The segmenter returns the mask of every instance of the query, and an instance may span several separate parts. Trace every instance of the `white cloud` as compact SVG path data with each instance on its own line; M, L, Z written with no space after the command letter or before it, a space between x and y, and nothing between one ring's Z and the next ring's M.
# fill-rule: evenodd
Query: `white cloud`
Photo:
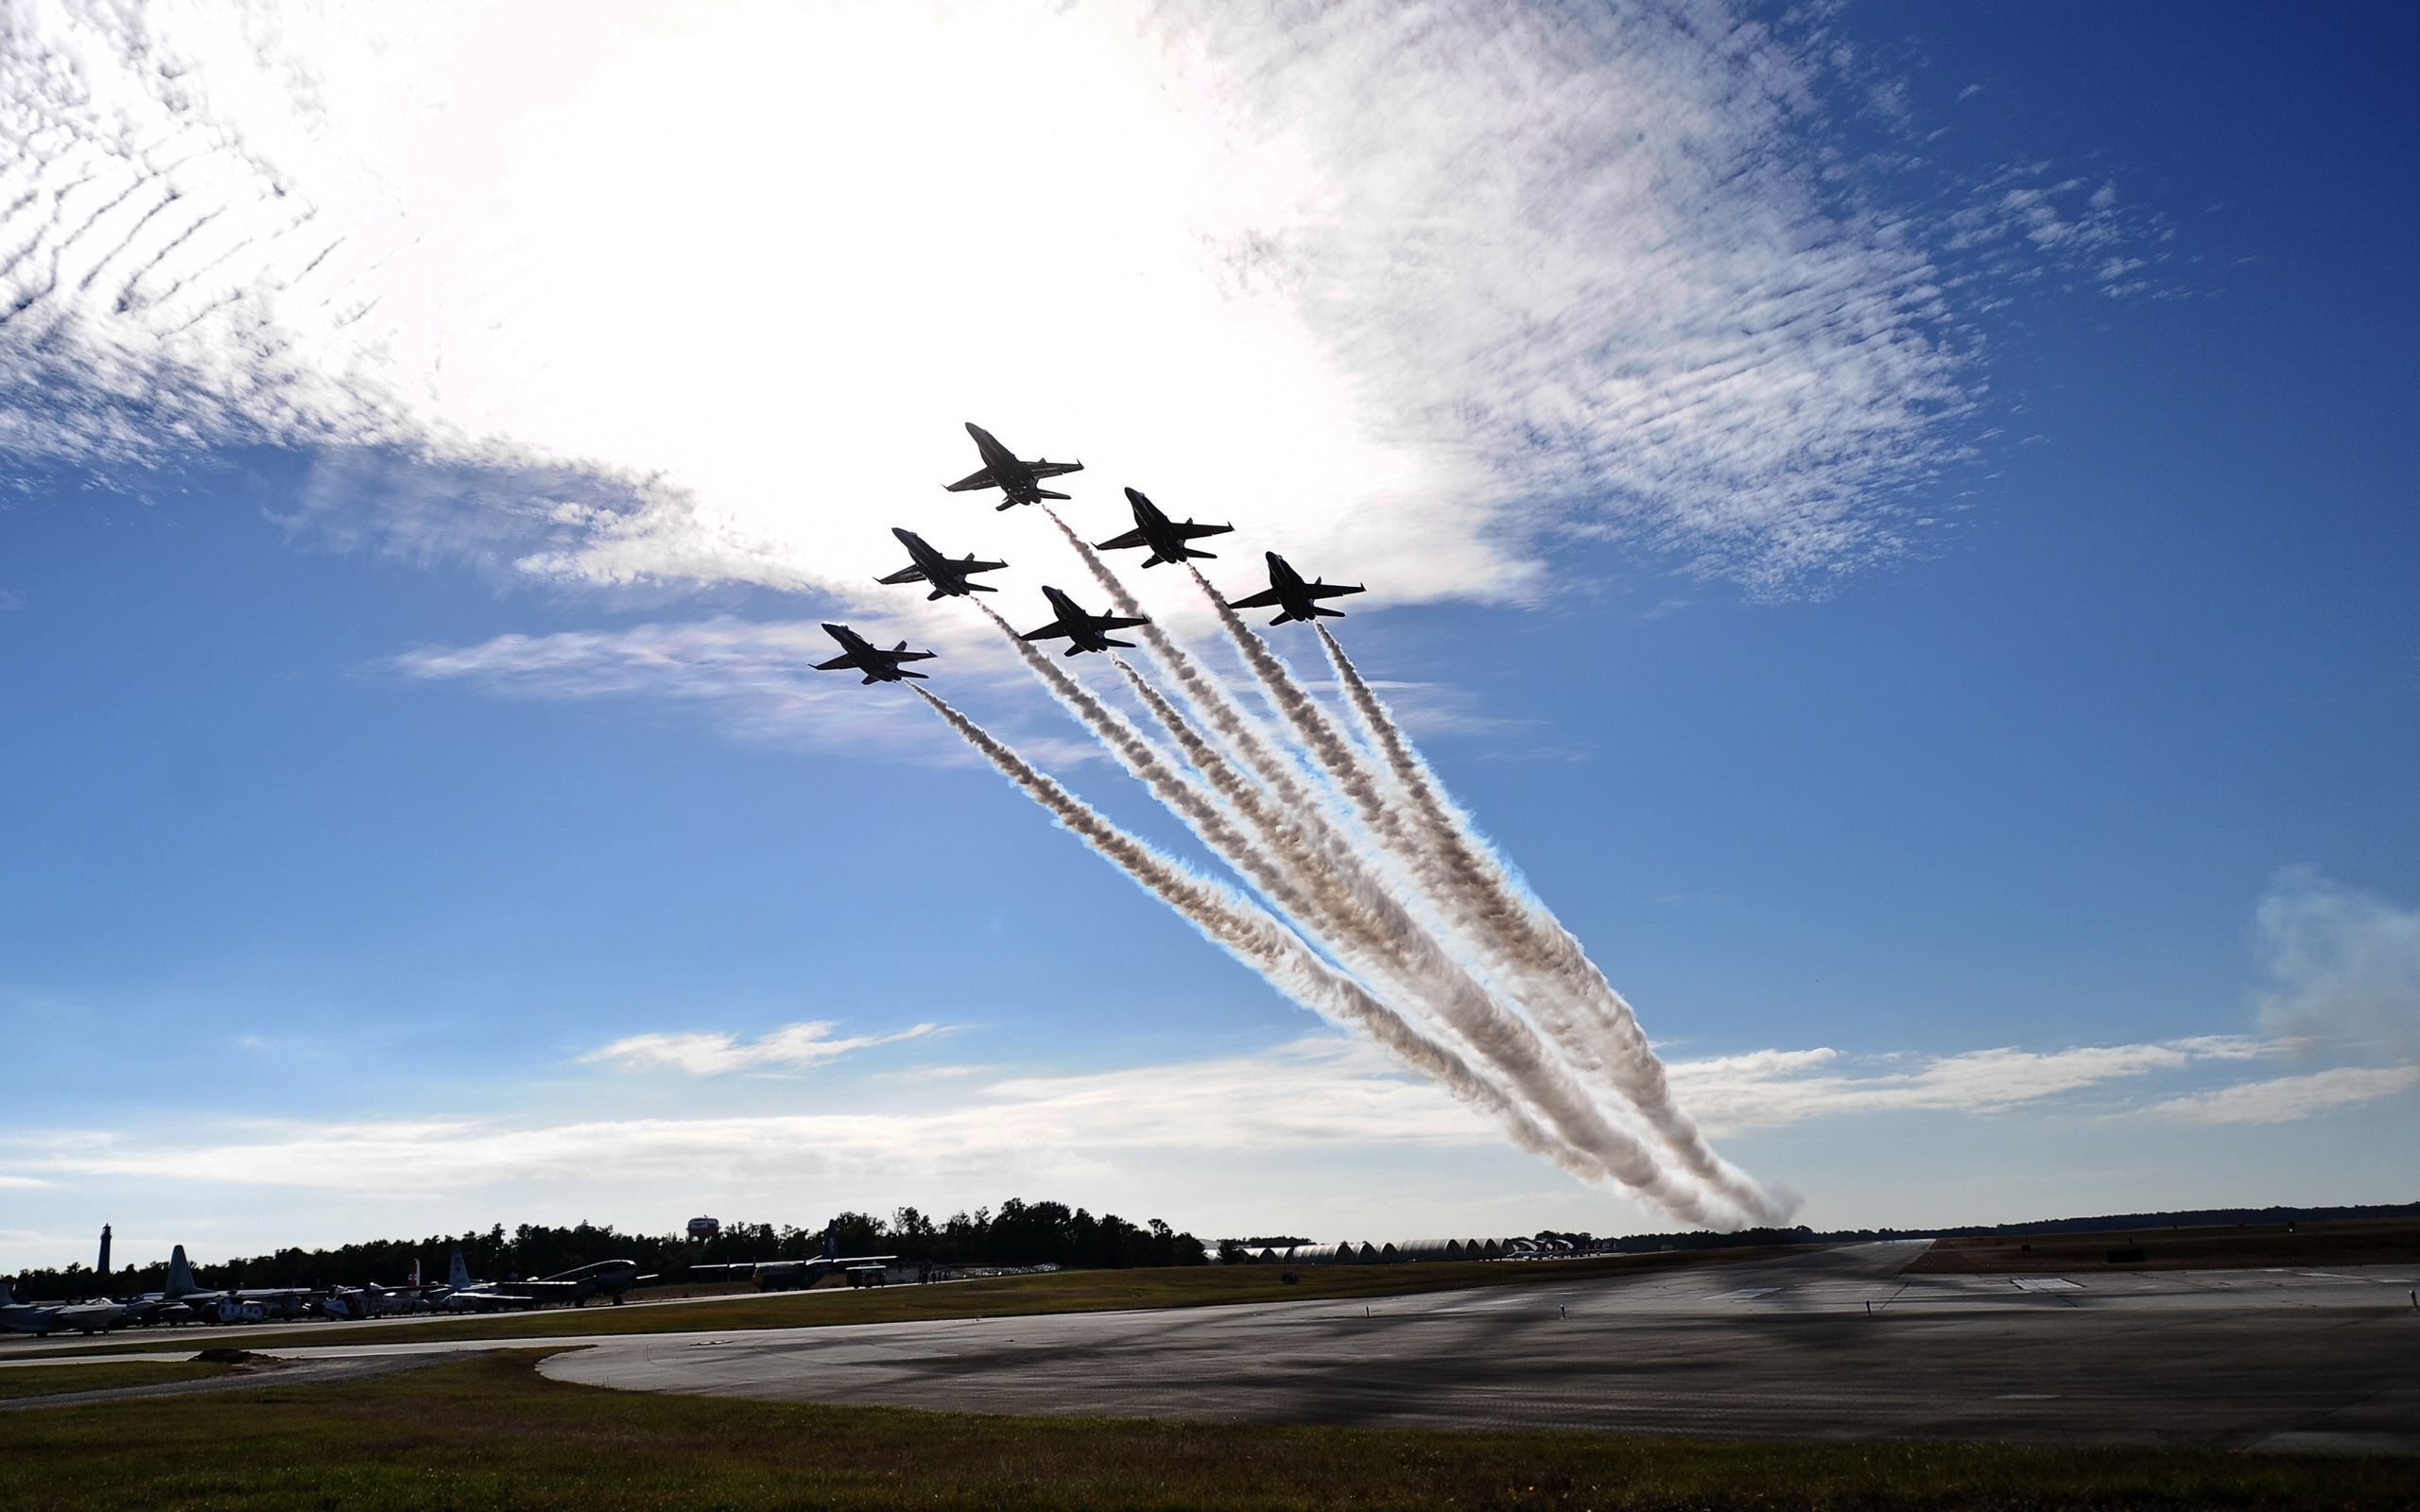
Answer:
M2420 1062L2420 911L2400 909L2382 898L2335 884L2307 867L2281 871L2257 907L2256 919L2272 987L2259 1001L2263 1021L2273 1032L2333 1053L2408 1066Z
M444 1193L518 1183L564 1181L603 1165L632 1183L961 1182L974 1171L990 1180L1075 1179L1138 1152L1147 1165L1233 1153L1261 1158L1322 1150L1497 1148L1495 1130L1433 1087L1403 1075L1380 1051L1347 1038L1314 1037L1247 1056L1065 1076L1002 1075L989 1068L954 1067L945 1091L916 1076L863 1082L854 1095L894 1100L821 1114L590 1119L544 1127L463 1118L324 1125L250 1123L155 1141L91 1130L0 1139L21 1180L118 1177L306 1188L351 1186L368 1169L400 1192ZM2059 1107L2058 1098L2152 1074L2241 1063L2274 1052L2260 1040L2206 1038L2041 1053L1996 1049L1928 1059L1883 1056L1860 1066L1835 1050L1772 1051L1670 1064L1675 1091L1715 1133L1920 1111L1990 1115ZM583 1058L711 1075L780 1065L802 1066L896 1036L837 1041L826 1024L810 1022L746 1042L723 1034L648 1035L619 1040ZM2280 1121L2380 1096L2411 1084L2404 1073L2336 1072L2167 1100L2152 1110L2208 1122Z
M10 1138L15 1166L77 1177L127 1176L296 1187L352 1186L362 1170L377 1170L399 1190L440 1191L571 1176L603 1163L634 1182L713 1174L731 1180L837 1171L959 1169L972 1161L1045 1171L1080 1168L1107 1150L1253 1151L1338 1143L1495 1146L1497 1132L1438 1091L1400 1075L1382 1054L1356 1041L1325 1038L1302 1040L1257 1056L1063 1077L1013 1077L952 1094L944 1108L922 1091L903 1109L718 1118L600 1119L542 1128L458 1119L330 1125L256 1124L157 1143L95 1133ZM708 1074L731 1070L777 1037L743 1047L721 1036L651 1036L641 1056ZM808 1054L829 1044L811 1032L801 1037Z
M1909 223L1849 202L1829 183L1808 56L1721 5L1591 12L1504 7L1043 4L500 4L105 8L26 0L0 43L9 107L0 248L13 319L0 329L0 446L28 455L150 455L258 438L327 448L321 518L421 550L467 552L592 579L735 577L921 613L866 580L890 563L890 523L1015 561L1036 528L938 491L973 463L956 421L979 418L1019 447L1082 455L1079 514L1105 522L1123 481L1318 565L1347 560L1381 601L1529 592L1540 541L1564 530L1616 533L1772 593L1805 589L1903 543L1893 495L1956 455L1944 423L1966 405L1932 273Z
M645 1033L618 1040L578 1058L586 1063L611 1063L633 1070L670 1068L703 1076L770 1068L808 1069L863 1048L926 1037L942 1031L939 1025L922 1022L897 1034L832 1039L833 1021L790 1023L746 1043L727 1032Z
M2420 1089L2420 1067L2391 1068L2340 1067L2318 1073L2248 1083L2172 1099L2154 1106L2149 1112L2212 1124L2273 1124L2291 1122Z
M1778 1051L1669 1064L1671 1083L1685 1105L1715 1136L1858 1113L1928 1110L1989 1115L2112 1082L2205 1062L2253 1059L2270 1051L2261 1041L2233 1037L2204 1037L2158 1043L2074 1048L2047 1054L2001 1047L1931 1058L1879 1057L1879 1068L1860 1074L1839 1069L1845 1058L1836 1050Z

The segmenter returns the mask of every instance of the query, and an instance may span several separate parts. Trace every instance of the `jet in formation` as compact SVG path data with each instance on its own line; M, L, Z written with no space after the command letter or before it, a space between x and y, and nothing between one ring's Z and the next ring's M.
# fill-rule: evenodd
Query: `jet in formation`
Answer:
M1045 499L1065 500L1070 496L1039 489L1040 480L1083 470L1080 462L1056 464L1046 459L1022 460L986 430L968 421L964 427L976 442L985 466L977 472L944 488L948 491L967 491L999 487L1004 491L1004 501L995 507L1004 510L1017 505L1033 505Z
M1176 563L1187 558L1215 558L1216 554L1188 548L1186 541L1233 531L1232 524L1201 524L1189 519L1181 523L1173 522L1144 494L1131 487L1124 490L1132 510L1136 528L1096 544L1096 550L1116 550L1148 545L1151 553L1140 565L1145 568L1164 562Z
M870 644L847 626L825 623L821 626L843 649L843 655L814 666L819 670L849 669L863 672L863 685L898 681L904 679L925 679L926 675L903 669L901 662L931 659L936 655L928 651L909 652L904 640L894 648L886 650Z
M1267 552L1266 557L1271 586L1264 592L1229 601L1230 609L1281 607L1283 611L1269 623L1273 626L1290 621L1311 622L1316 616L1342 617L1343 611L1321 607L1316 600L1365 592L1362 585L1328 585L1317 578L1307 583L1277 553Z
M839 1256L836 1226L827 1225L821 1256L810 1260L737 1263L691 1266L691 1274L747 1272L760 1291L803 1290L811 1288L835 1270L844 1270L862 1265L886 1264L899 1257L892 1255Z
M1147 619L1095 615L1081 610L1063 591L1046 585L1042 589L1059 616L1053 622L1018 637L1027 642L1066 637L1072 644L1063 654L1071 657L1083 652L1104 652L1113 647L1132 647L1132 643L1109 638L1102 632L1147 624Z
M879 583L892 585L923 581L931 585L928 601L949 596L964 596L976 592L997 592L993 586L971 582L971 575L1006 568L1006 562L977 560L973 555L954 560L929 544L914 532L895 527L891 531L911 556L912 565L876 579Z

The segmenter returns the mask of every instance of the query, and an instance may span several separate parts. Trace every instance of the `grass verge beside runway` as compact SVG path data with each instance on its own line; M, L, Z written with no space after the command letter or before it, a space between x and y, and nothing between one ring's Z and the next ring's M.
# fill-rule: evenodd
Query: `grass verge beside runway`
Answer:
M110 1362L98 1364L0 1369L0 1400L6 1400L148 1385L215 1377L230 1372L231 1365L189 1362Z
M1175 1424L1126 1419L1009 1418L615 1392L546 1381L532 1368L544 1350L521 1350L353 1383L234 1391L0 1416L0 1508L327 1509L513 1507L517 1512L786 1508L1370 1508L1877 1509L2188 1508L2407 1508L2420 1496L2420 1461L2391 1459L1919 1444L1848 1446L1552 1435Z
M1914 1274L2070 1274L2171 1269L2279 1268L2420 1264L2420 1221L2399 1219L2281 1225L2240 1224L2213 1227L2061 1232L2048 1234L1965 1236L1942 1239L1908 1268Z
M1812 1251L1816 1246L1745 1247L1531 1263L1481 1262L1319 1267L1218 1266L1064 1271L931 1285L758 1294L662 1306L601 1306L366 1325L288 1324L267 1329L197 1329L135 1331L133 1343L42 1351L60 1355L175 1348L197 1339L259 1349L366 1343L552 1338L672 1332L731 1331L1382 1297L1503 1285L1546 1285L1676 1268L1753 1261Z

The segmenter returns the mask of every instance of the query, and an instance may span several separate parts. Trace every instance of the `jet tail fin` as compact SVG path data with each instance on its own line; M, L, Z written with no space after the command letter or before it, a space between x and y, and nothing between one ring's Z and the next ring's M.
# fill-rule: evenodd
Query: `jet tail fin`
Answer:
M173 1247L164 1288L166 1295L171 1298L199 1290L184 1247L180 1244Z
M1072 498L1067 494L1038 489L1035 491L1037 498L1063 501L1068 501Z
M451 1251L448 1283L451 1288L459 1289L469 1287L471 1280L461 1248L457 1245Z

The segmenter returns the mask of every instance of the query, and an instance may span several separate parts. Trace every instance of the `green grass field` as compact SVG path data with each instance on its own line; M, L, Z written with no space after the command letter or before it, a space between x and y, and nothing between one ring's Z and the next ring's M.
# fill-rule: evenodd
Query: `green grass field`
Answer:
M0 1369L0 1400L145 1385L211 1377L227 1373L232 1367L226 1365L186 1362L113 1362L101 1364Z
M622 1509L929 1508L1357 1508L1901 1509L2409 1508L2420 1498L2420 1464L2406 1460L1910 1444L1843 1446L1581 1435L1170 1424L1126 1419L1008 1418L625 1393L548 1382L532 1368L542 1350L524 1350L350 1383L264 1388L0 1415L0 1508L368 1512L410 1509L618 1512Z
M941 1285L742 1295L687 1303L575 1309L355 1325L296 1323L268 1328L135 1330L129 1343L65 1348L17 1358L157 1349L222 1343L262 1348L399 1340L534 1339L648 1332L765 1329L1390 1296L1497 1285L1539 1285L1647 1271L1772 1258L1788 1249L1743 1247L1529 1263L1457 1263L1297 1268L1290 1285L1275 1266L1207 1266L1118 1270L1082 1270L986 1279Z

